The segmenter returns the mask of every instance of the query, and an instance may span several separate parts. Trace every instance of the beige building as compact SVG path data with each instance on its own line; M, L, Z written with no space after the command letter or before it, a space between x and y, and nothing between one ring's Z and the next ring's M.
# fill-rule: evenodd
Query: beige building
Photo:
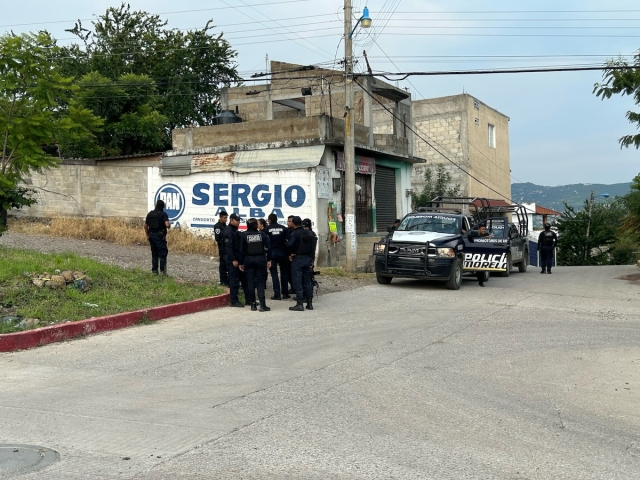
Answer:
M426 166L438 163L444 164L453 177L455 183L460 184L462 195L509 200L511 194L509 139L509 118L501 113L468 94L458 95L413 101L412 106L412 117L415 130L422 138L417 135L413 138L413 149L416 156L428 159ZM424 175L425 165L415 165L411 182L418 191L424 184ZM466 170L467 174L443 157L440 152Z
M369 129L369 145L374 147L377 135L390 135L407 142L406 153L426 160L426 164L414 164L411 182L414 190L420 190L424 184L424 170L437 163L444 164L456 183L460 184L462 195L509 200L511 193L509 138L509 117L468 94L464 94L413 101L409 92L371 77L360 77L354 87L355 122ZM343 118L345 101L343 71L309 68L300 65L271 61L272 80L270 84L227 89L223 94L222 101L223 108L233 110L245 121L267 120L322 115ZM464 171L451 163L442 154L460 166ZM373 94L366 93L361 86ZM393 149L396 145L387 145Z

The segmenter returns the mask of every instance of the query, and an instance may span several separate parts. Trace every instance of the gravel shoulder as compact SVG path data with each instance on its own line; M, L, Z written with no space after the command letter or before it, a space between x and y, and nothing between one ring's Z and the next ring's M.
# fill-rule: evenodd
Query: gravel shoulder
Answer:
M121 246L98 240L83 240L8 232L0 236L0 246L30 250L46 253L53 253L70 252L108 264L128 268L150 269L151 257L150 251L147 245ZM169 244L168 271L170 276L187 281L200 282L219 282L217 258L191 254L173 253ZM318 276L317 279L320 284L320 294L330 293L352 289L375 283L375 277L371 277L356 279L332 276ZM272 290L270 278L267 283L268 290Z

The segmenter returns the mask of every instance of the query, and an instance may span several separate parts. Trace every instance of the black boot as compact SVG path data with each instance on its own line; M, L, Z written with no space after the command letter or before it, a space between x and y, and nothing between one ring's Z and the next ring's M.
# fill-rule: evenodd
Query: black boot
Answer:
M258 310L257 305L257 303L256 302L252 302L251 305L251 311L256 311Z
M295 306L289 307L289 310L292 311L304 311L304 307L302 302L297 302Z
M313 298L307 298L307 302L306 309L309 310L313 310L312 299Z
M263 298L260 302L259 309L260 312L267 312L271 310L266 304L266 302Z
M279 295L275 295L270 297L272 301L273 300L280 300L283 298Z

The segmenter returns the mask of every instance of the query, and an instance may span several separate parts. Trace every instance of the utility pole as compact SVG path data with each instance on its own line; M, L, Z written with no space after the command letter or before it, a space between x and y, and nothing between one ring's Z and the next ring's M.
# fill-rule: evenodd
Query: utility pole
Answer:
M588 243L590 232L590 226L592 213L592 209L594 201L595 194L593 190L592 189L590 197L588 216L588 221L586 233L585 258L585 263L586 265L590 249L589 248L589 241Z
M345 194L344 217L346 248L346 271L353 272L357 271L357 248L355 206L356 197L355 190L355 145L354 141L355 129L353 114L354 95L353 88L352 25L352 5L351 0L344 0L345 83L345 122L344 145L345 179Z

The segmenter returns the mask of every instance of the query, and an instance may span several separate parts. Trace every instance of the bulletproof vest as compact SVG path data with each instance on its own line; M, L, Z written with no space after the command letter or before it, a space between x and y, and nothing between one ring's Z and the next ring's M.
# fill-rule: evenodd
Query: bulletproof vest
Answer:
M260 255L264 255L264 245L262 235L260 232L247 232L246 236L247 246L247 255L252 256Z
M297 231L300 237L299 242L297 248L296 255L313 255L313 239L312 232L307 230L299 229Z
M552 246L554 242L554 232L550 231L546 231L543 233L542 240L542 245L545 246Z
M153 210L148 213L145 221L148 226L150 231L155 233L165 229L165 226L161 220L162 211L157 210Z

